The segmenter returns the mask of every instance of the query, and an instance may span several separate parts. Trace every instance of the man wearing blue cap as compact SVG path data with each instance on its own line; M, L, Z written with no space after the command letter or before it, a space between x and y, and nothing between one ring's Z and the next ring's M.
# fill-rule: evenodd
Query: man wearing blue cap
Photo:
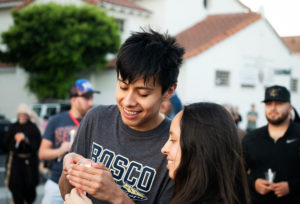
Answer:
M78 79L71 88L69 95L70 99L71 107L70 111L60 113L52 117L49 122L45 131L39 151L39 158L42 160L51 160L50 170L51 174L45 185L45 190L44 197L42 203L45 204L58 204L64 202L61 196L59 191L58 182L60 175L62 171L62 160L64 155L69 151L76 132L81 120L85 115L89 109L93 106L93 93L101 93L93 89L92 84L88 80L84 79Z
M244 154L248 176L251 195L254 204L287 204L285 203L293 204L300 203L300 125L293 122L290 117L292 106L290 102L290 93L285 87L276 85L267 88L265 94L265 98L263 102L265 103L265 114L268 121L268 125L249 132L243 139L243 146Z

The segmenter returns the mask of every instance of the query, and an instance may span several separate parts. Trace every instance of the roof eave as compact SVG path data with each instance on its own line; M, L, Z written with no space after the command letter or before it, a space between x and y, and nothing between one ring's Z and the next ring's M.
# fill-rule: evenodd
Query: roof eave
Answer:
M0 8L13 8L23 3L24 2L19 1L21 2L8 2L0 3Z
M104 2L101 2L100 5L102 7L109 10L120 12L127 14L139 15L140 16L148 17L152 14L151 13L150 11L146 11L130 8L116 5Z

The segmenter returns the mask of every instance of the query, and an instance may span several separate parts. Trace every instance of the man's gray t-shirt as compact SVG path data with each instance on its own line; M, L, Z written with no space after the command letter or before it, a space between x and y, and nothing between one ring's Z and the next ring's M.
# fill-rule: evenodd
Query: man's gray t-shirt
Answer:
M78 153L87 158L104 163L111 172L115 181L124 192L136 203L158 203L160 204L169 203L173 192L173 181L169 178L166 166L167 162L165 156L161 153L161 149L169 137L170 120L166 119L157 127L152 130L144 132L135 131L127 126L122 122L121 115L116 105L109 106L99 106L91 110L82 121L73 145L71 151ZM92 198L93 204L100 203L105 203Z

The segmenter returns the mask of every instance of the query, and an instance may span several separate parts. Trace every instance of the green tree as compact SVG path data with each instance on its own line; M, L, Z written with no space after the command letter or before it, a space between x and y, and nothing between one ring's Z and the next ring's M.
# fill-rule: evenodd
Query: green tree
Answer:
M75 79L83 75L103 68L107 62L106 57L108 53L116 53L120 45L120 39L118 26L116 22L113 18L107 16L105 12L94 6L87 5L82 7L70 6L63 6L51 3L49 4L37 5L28 7L19 11L13 11L13 15L14 25L9 28L6 32L2 33L2 43L8 48L4 51L0 51L0 61L18 64L22 68L29 74L29 79L26 86L41 100L54 99L65 99L71 86Z

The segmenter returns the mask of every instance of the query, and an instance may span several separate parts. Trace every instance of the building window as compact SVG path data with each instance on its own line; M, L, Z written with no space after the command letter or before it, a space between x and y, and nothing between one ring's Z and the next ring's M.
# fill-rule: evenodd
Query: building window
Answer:
M122 33L124 30L124 19L116 19L116 23L117 22L119 26L119 29Z
M246 84L242 84L241 87L244 88L255 88L255 85Z
M216 73L215 82L216 86L229 86L229 82L230 72L226 71L216 71Z
M291 80L291 85L290 90L293 92L298 92L298 79L294 79L296 78L292 79Z

